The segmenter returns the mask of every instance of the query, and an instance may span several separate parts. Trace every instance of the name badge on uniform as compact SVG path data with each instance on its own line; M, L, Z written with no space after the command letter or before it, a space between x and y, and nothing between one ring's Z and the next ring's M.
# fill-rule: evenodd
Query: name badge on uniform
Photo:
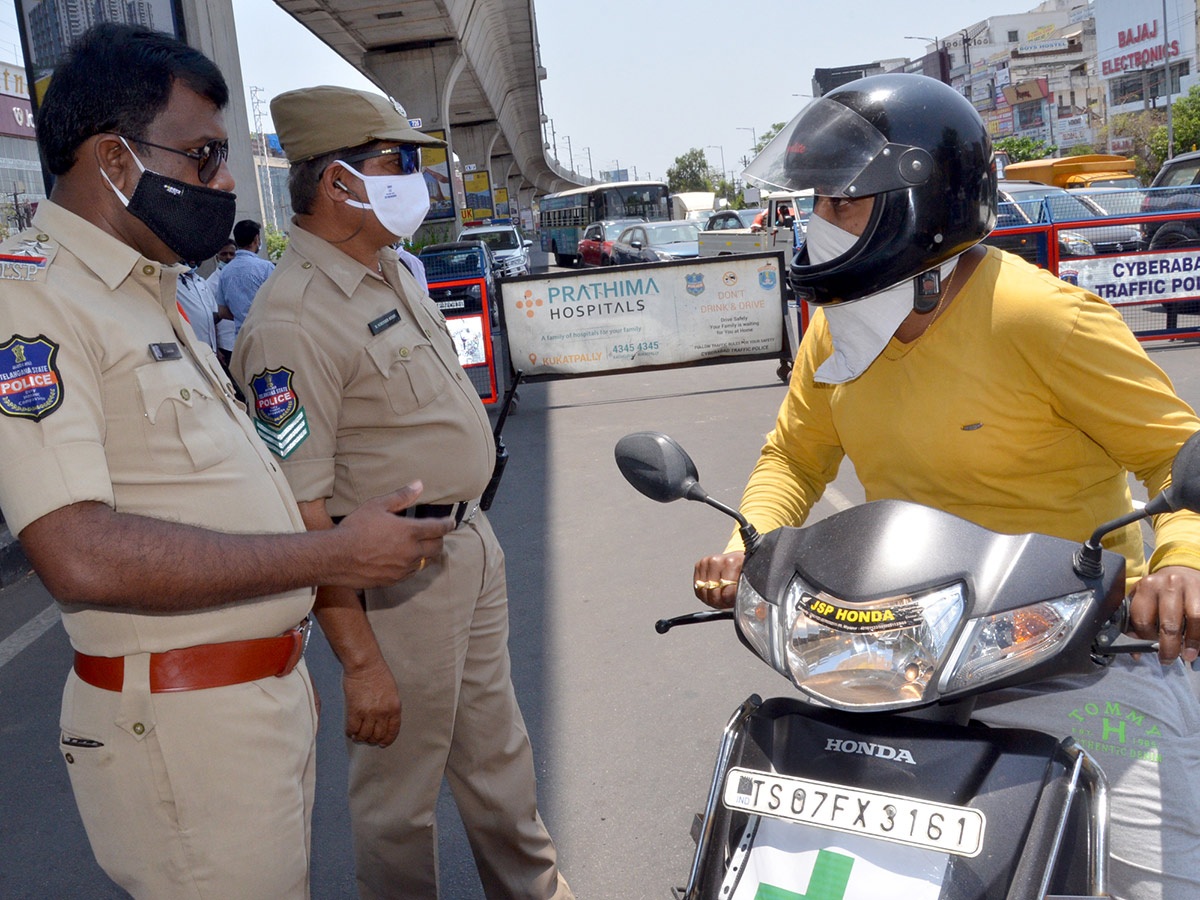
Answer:
M400 321L401 317L397 309L392 310L377 318L368 323L368 327L372 335L377 335Z
M163 342L148 344L150 353L156 361L162 361L178 359L182 359L182 353L177 343L173 342Z

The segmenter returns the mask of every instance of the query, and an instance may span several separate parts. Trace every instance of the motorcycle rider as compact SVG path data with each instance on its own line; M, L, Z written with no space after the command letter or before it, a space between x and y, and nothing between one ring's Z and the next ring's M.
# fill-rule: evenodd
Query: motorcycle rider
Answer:
M972 104L950 87L920 75L882 75L844 85L804 108L745 173L777 190L815 189L816 205L790 273L796 292L820 307L804 336L786 397L743 496L741 511L761 532L802 522L849 455L869 500L896 498L936 507L1003 533L1040 532L1082 542L1097 525L1132 509L1126 476L1133 472L1153 497L1169 483L1173 455L1200 423L1109 304L1007 253L978 245L996 224L996 183L988 134ZM1135 632L1160 642L1160 660L1124 658L1092 675L1058 679L984 696L976 719L1073 736L1099 759L1112 788L1109 879L1118 900L1190 900L1200 895L1200 828L1194 820L1200 764L1200 707L1186 667L1200 651L1200 516L1185 512L1155 518L1156 549L1147 563L1138 525L1106 537L1105 546L1126 556ZM743 557L737 533L724 553L699 560L694 571L696 596L716 608L732 606Z

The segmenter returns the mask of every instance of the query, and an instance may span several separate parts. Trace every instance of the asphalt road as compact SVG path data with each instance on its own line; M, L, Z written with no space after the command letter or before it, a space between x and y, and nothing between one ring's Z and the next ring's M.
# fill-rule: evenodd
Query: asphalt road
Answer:
M752 691L767 695L789 689L783 681L740 646L729 623L681 628L661 637L652 630L655 619L696 609L689 586L694 559L724 546L731 523L714 510L695 504L657 505L635 493L619 476L611 455L617 438L634 430L669 431L690 450L710 494L734 504L784 394L773 363L761 362L527 384L504 435L512 457L491 517L508 557L514 680L534 744L543 815L558 844L562 868L580 900L669 897L669 887L684 884L691 859L690 820L704 802L721 729L732 710ZM99 871L88 848L57 747L57 714L70 648L41 585L32 576L0 594L0 900L125 897ZM313 827L313 898L354 898L346 803L339 672L323 639L311 644L308 661L325 702L320 732L318 794ZM482 900L466 839L443 791L442 895L449 900ZM1151 345L1150 352L1193 406L1200 403L1200 344ZM863 498L848 463L816 511L818 517Z

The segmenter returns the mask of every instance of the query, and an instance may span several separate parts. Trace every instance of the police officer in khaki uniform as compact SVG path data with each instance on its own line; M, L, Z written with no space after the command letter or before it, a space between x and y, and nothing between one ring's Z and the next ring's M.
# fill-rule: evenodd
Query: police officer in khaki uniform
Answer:
M316 614L344 667L350 759L350 799L360 897L418 900L437 898L436 802L443 775L450 783L488 900L570 898L570 891L557 869L555 849L538 815L531 748L511 683L503 553L477 502L490 477L496 453L485 410L461 367L445 321L388 245L417 229L430 204L420 165L420 147L442 144L410 127L404 113L381 96L334 86L283 93L271 102L272 119L292 166L289 183L294 210L289 247L251 309L235 348L232 368L256 414L255 427L278 456L310 530L327 528L367 496L418 480L423 487L421 503L408 512L452 522L441 553L429 555L415 575L389 588L365 592L365 610L351 590L320 589Z
M26 232L0 246L0 506L46 586L59 603L75 655L63 697L60 747L89 839L100 866L135 898L273 900L307 898L316 705L302 655L313 584L379 585L404 577L440 548L440 527L415 536L412 523L394 514L416 498L413 490L373 501L326 535L307 534L284 476L252 427L209 347L198 341L175 300L180 261L208 258L226 238L234 210L222 113L228 91L219 70L201 54L162 33L104 24L83 35L58 69L39 112L38 144L57 181Z

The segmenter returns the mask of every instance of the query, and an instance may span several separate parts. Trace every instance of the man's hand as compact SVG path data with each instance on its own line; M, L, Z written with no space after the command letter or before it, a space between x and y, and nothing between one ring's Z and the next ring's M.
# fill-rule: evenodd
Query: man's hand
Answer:
M1141 579L1131 595L1130 618L1134 632L1141 639L1159 641L1159 660L1164 663L1173 662L1180 654L1182 644L1184 662L1191 663L1200 652L1200 570L1182 566L1167 566Z
M424 567L427 560L438 556L442 550L442 538L455 527L452 519L412 519L399 516L399 512L413 505L421 494L422 486L419 480L389 495L369 500L348 516L337 526L336 531L345 537L347 556L341 576L326 583L357 588L388 586L412 575Z
M343 675L343 685L345 697L345 733L352 741L386 747L391 744L398 735L401 722L401 701L393 675L382 658L378 658L365 669L353 671L346 669Z
M701 601L714 608L723 609L733 607L736 597L737 585L744 559L745 553L741 551L708 557L697 562L694 568L694 592Z

